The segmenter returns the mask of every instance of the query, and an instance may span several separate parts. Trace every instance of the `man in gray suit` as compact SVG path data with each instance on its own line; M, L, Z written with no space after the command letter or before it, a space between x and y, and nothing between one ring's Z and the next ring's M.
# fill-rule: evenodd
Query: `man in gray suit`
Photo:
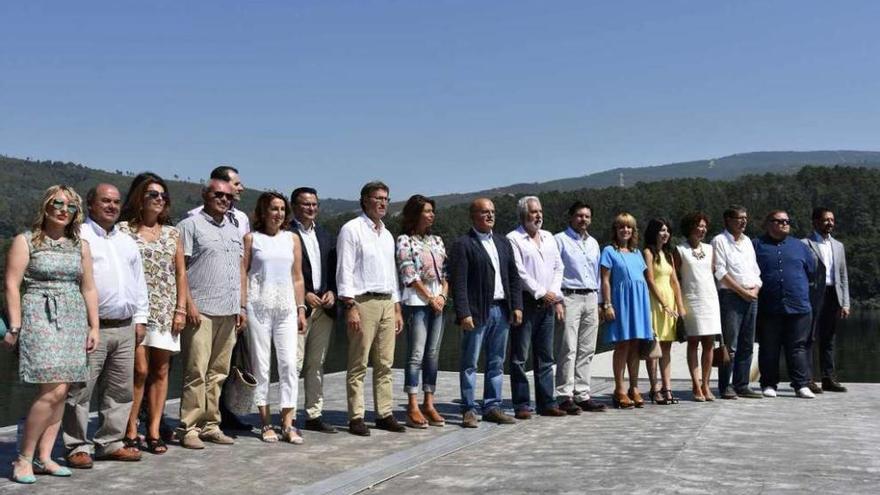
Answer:
M850 302L845 252L843 244L831 236L835 225L834 213L823 207L816 207L812 213L813 233L802 241L809 247L817 262L816 277L811 297L813 310L813 328L812 337L808 343L808 351L812 356L812 340L819 339L819 360L822 377L822 389L811 382L811 390L816 391L846 392L846 388L836 381L834 374L834 338L838 318L848 318L850 310Z

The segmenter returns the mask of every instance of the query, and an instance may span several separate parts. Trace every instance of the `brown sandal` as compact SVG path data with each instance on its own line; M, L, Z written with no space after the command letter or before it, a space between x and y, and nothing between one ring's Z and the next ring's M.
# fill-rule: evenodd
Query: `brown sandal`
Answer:
M426 429L428 426L428 421L424 417L417 406L416 408L408 408L407 413L405 424L409 427L417 429Z
M427 421L430 426L441 427L445 426L445 419L439 414L435 408L426 408L422 405L420 408L424 416L426 416Z

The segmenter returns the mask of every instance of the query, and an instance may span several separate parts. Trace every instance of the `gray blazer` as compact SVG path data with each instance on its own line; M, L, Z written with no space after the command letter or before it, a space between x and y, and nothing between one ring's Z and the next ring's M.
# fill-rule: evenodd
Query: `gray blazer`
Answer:
M835 291L841 308L849 309L850 305L850 300L847 269L844 245L839 241L829 236L832 249L833 267L835 271ZM810 248L816 260L817 266L815 284L815 290L824 290L825 286L826 267L823 262L819 245L822 241L821 235L814 231L811 235L801 240Z

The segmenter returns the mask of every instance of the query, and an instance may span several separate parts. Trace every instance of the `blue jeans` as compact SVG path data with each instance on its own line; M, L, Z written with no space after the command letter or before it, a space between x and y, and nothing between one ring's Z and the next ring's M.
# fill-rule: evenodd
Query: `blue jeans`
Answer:
M419 386L419 376L421 372L423 384L422 390L427 393L434 393L437 379L439 353L443 331L443 314L438 314L433 311L430 306L415 306L403 305L403 311L407 329L408 356L406 365L404 389L407 394L417 394Z
M484 414L494 408L500 408L502 399L503 370L509 325L509 311L501 304L493 304L490 310L488 319L481 325L471 330L462 332L461 349L460 382L462 413L475 410L476 406L474 395L478 360L480 355L481 347L485 346L486 362L486 369L484 377L484 385L482 410Z
M557 405L554 395L553 350L554 326L554 310L552 306L538 306L537 301L524 301L524 311L522 325L511 328L511 355L510 366L512 401L516 411L530 409L530 394L525 365L531 349L535 387L535 402L539 412ZM523 297L531 299L530 294Z
M758 305L757 301L748 301L743 299L732 290L721 289L719 294L723 340L729 351L731 360L731 365L719 367L718 378L718 387L721 395L731 382L731 370L732 372L732 384L735 391L749 387L749 377L754 346L757 311Z
M761 387L777 387L779 380L779 367L780 349L784 346L787 368L792 388L796 390L807 385L810 379L810 367L812 359L811 355L807 353L807 342L809 338L812 326L810 313L803 314L761 314L758 320L759 360Z

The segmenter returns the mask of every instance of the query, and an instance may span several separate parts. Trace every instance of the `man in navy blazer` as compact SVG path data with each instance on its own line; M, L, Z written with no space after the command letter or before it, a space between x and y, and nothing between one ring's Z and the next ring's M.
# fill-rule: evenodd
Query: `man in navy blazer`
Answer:
M811 299L813 310L813 335L808 344L808 355L812 361L812 342L817 338L819 342L819 360L822 377L822 389L811 383L813 392L821 391L846 392L847 388L836 381L834 359L834 339L838 319L849 317L850 302L847 267L844 247L842 243L831 236L835 226L835 218L833 212L823 207L816 207L812 213L813 232L802 241L810 248L817 263L817 267Z
M298 355L298 372L304 382L305 398L304 407L306 414L305 429L327 433L337 433L336 427L322 420L323 400L323 368L333 330L336 313L336 241L332 235L316 223L319 206L317 191L309 187L299 187L290 195L294 217L290 227L295 234L300 237L302 248L302 268L305 290L307 324L305 332L299 334Z
M469 206L473 229L455 241L450 254L450 277L457 322L463 330L461 348L460 383L463 416L462 427L477 428L475 393L477 365L482 347L485 347L486 359L482 411L484 420L502 424L510 424L516 421L501 410L504 359L510 325L519 325L522 320L522 287L511 245L506 237L492 233L495 222L495 207L490 199L478 198Z

